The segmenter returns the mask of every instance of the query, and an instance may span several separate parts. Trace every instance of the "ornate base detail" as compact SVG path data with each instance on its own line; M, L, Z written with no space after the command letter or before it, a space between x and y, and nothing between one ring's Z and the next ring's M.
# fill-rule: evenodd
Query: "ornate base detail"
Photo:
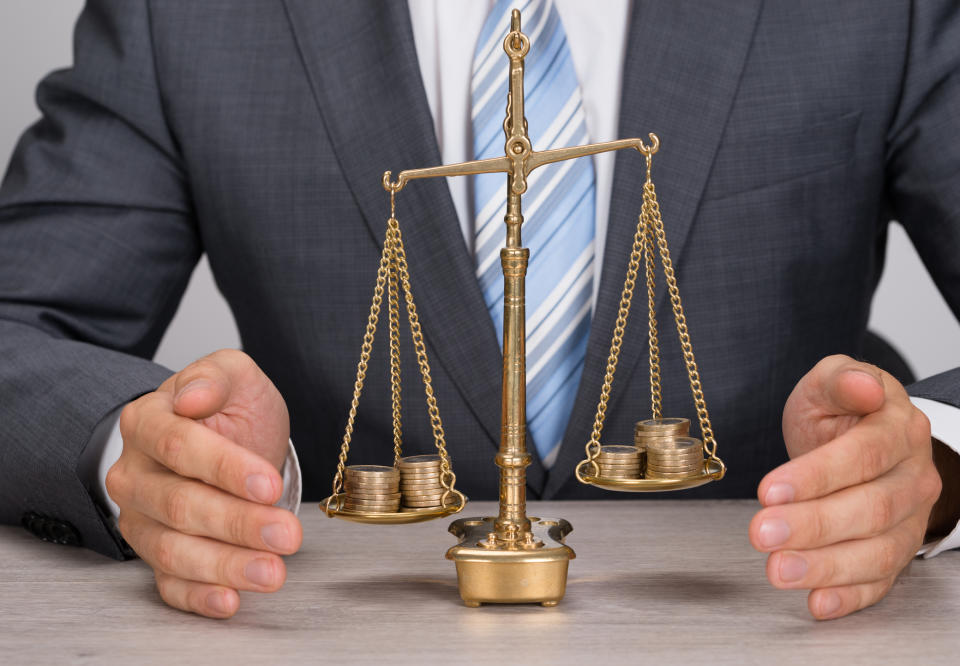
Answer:
M569 562L575 555L574 551L563 543L564 537L572 531L570 523L564 519L548 520L530 518L531 531L518 541L508 542L496 539L494 527L495 517L459 519L450 525L449 531L460 539L460 543L448 550L446 557L456 563L460 595L468 607L476 607L483 603L539 603L545 606L556 606L564 596Z

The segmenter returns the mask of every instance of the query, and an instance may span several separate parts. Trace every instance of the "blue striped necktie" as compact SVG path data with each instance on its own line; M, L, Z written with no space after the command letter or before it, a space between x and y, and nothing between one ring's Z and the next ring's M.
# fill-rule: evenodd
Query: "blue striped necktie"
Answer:
M593 163L588 159L577 159L542 168L531 174L524 200L523 244L532 252L526 283L527 421L536 448L547 468L554 463L572 409L582 371L590 325L595 253L594 239L595 191ZM505 138L502 126L508 81L508 68L502 45L508 30L511 9L518 4L524 16L524 30L533 44L525 62L526 113L530 135L535 151L588 143L582 99L563 25L552 0L499 0L488 15L475 50L471 88L474 159L503 156ZM480 283L489 312L501 333L503 325L503 283L499 255L505 236L506 185L502 174L474 176L475 251Z

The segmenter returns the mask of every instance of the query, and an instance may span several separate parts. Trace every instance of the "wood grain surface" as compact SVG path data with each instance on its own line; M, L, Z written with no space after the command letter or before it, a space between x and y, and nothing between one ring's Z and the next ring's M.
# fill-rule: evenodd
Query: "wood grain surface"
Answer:
M637 501L532 503L531 515L568 518L575 527L567 542L579 555L571 564L566 598L558 607L506 606L464 607L458 597L454 567L442 555L455 539L445 532L449 519L408 526L364 526L328 519L312 504L301 509L306 541L299 554L289 558L286 587L274 595L243 594L241 610L232 620L214 622L167 608L154 591L151 571L140 561L117 563L87 551L42 543L21 528L0 527L0 663L185 663L208 664L241 663L345 662L353 664L496 663L699 663L703 664L956 663L960 660L960 553L949 552L931 560L915 560L883 603L839 621L817 622L808 617L805 592L774 590L764 578L764 556L753 551L745 537L755 501ZM495 505L487 502L469 504L463 515L495 515Z

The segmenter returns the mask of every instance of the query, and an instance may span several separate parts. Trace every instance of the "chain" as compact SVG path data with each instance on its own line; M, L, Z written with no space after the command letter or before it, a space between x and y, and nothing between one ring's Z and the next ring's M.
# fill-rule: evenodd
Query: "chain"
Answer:
M358 364L353 396L340 452L338 459L337 469L333 482L333 494L330 499L336 498L343 488L343 476L352 436L357 412L367 370L380 312L384 290L388 277L391 249L389 239L384 245L378 269L373 298L361 350L361 356ZM327 510L331 508L328 501Z
M441 459L441 468L440 481L445 491L441 499L441 506L447 506L446 502L452 496L458 496L461 508L467 499L455 487L456 477L452 469L448 452L446 448L444 432L432 384L431 373L417 311L413 299L408 266L401 234L397 220L392 216L388 223L395 239L395 251L399 273L400 282L403 288L414 347L424 386L428 410L436 447Z
M644 230L642 217L640 217L634 239L627 274L620 300L619 309L609 353L600 400L597 407L593 428L590 439L585 448L588 460L594 470L594 475L599 475L599 468L596 462L601 447L600 440L613 381L618 362L637 277L639 271L644 245ZM576 476L580 477L579 465Z
M698 417L704 443L704 449L711 459L719 461L716 455L716 443L704 397L701 382L692 347L665 233L654 186L650 177L648 160L648 175L643 194L648 223L655 233L672 306L681 348Z
M644 202L641 214L641 225L643 229L643 252L646 270L646 277L648 304L648 334L650 389L651 393L651 410L653 419L661 419L662 413L661 375L660 369L655 296L655 274L653 236L653 231L647 222L648 218L645 214L648 205Z
M394 451L394 466L398 467L402 452L401 388L401 366L399 336L399 310L398 273L396 243L396 236L392 228L388 228L386 243L390 246L387 287L389 319L390 357Z

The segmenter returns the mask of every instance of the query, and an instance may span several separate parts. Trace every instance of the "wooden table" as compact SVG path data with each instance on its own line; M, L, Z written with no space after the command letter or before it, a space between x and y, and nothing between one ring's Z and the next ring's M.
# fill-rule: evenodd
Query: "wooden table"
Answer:
M0 527L0 663L179 663L233 663L328 662L401 664L452 663L728 663L958 663L960 648L960 553L950 552L928 561L915 561L882 604L839 621L815 622L807 614L805 593L774 590L764 578L764 556L753 551L745 537L754 501L656 501L560 502L531 504L531 515L568 518L575 527L567 542L576 550L565 599L558 607L506 606L464 607L458 598L454 566L442 556L455 539L445 532L449 519L410 526L383 527L358 525L325 518L313 504L302 507L305 541L301 552L288 559L288 584L274 595L243 594L239 614L229 621L212 621L165 607L154 590L151 572L141 561L114 562L90 552L45 544L18 528ZM494 504L477 502L467 507L469 515L494 515Z

